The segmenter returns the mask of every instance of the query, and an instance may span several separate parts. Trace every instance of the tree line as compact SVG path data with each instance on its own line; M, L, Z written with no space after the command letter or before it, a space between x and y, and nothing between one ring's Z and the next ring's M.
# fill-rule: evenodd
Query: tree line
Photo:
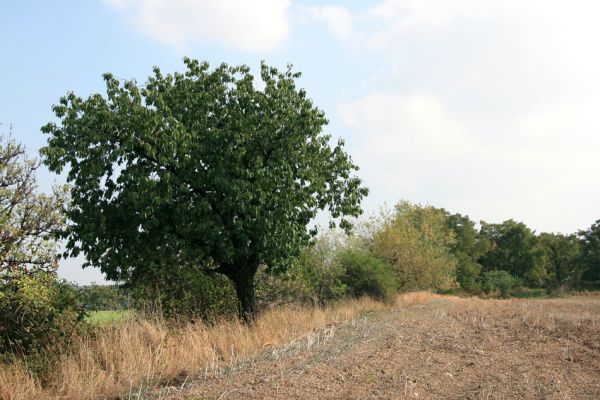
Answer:
M360 221L351 237L331 232L318 238L316 245L306 249L304 256L312 255L301 267L305 270L321 270L311 275L313 280L337 272L337 279L328 278L329 282L338 282L337 291L357 296L367 294L384 300L397 291L428 290L490 296L526 295L529 289L537 289L548 295L576 290L600 290L600 246L600 220L591 225L589 229L570 234L552 233L536 233L524 224L511 219L500 223L474 222L467 216L431 206L401 201L394 209Z

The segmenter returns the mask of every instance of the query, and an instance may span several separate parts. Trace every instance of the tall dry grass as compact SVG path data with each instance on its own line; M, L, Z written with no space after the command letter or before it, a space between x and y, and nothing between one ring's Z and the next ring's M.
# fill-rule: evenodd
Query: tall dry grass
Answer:
M41 392L39 384L36 380L32 379L24 364L16 360L11 365L0 367L0 399L5 400L28 400L37 399Z
M384 304L367 298L347 301L337 305L325 308L296 307L271 310L260 315L253 326L248 326L236 321L222 321L210 326L200 323L186 324L177 329L169 328L164 322L136 319L109 326L101 327L92 334L77 337L71 347L63 352L53 366L49 366L42 382L31 375L22 363L17 361L9 365L0 366L0 400L55 399L74 400L115 398L136 392L142 388L150 388L182 379L192 379L217 372L222 368L234 366L259 354L267 347L276 347L293 342L320 328L352 320L363 312L407 307L428 301L437 296L427 293L409 293L398 296L393 304Z

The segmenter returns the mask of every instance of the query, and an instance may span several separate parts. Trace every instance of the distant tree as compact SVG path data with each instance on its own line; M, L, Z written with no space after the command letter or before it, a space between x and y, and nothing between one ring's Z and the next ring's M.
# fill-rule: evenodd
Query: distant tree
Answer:
M265 89L258 89L247 66L231 67L224 64L209 72L209 64L185 58L187 72L163 75L157 67L143 88L132 80L122 84L110 74L105 74L107 97L97 94L84 99L69 92L53 109L60 122L46 124L41 130L51 136L43 152L45 164L56 173L68 167L67 179L74 184L71 191L72 206L68 211L67 247L72 255L84 252L88 265L99 266L109 279L134 283L145 276L177 274L179 268L222 273L235 284L241 317L249 321L254 313L254 277L259 265L264 264L271 268L285 268L289 259L298 253L315 232L307 232L307 225L320 210L327 209L343 228L351 226L342 216L357 216L361 213L360 202L367 192L353 172L358 169L345 152L341 140L332 148L329 136L321 133L328 120L295 83L300 74L287 70L282 72L263 64L260 73Z
M597 220L588 230L578 232L582 242L582 265L584 269L583 274L583 279L587 281L600 281L600 220Z
M83 303L88 310L113 310L126 308L128 304L127 294L120 288L116 285L97 285L96 284L77 288L80 292Z
M483 267L476 261L489 250L490 245L489 240L479 237L475 224L467 215L455 214L451 214L447 213L447 222L449 227L454 232L456 241L450 248L457 260L457 280L463 289L470 291L479 291L478 279Z
M372 247L373 254L388 263L397 277L401 290L434 289L447 289L455 286L457 261L451 251L451 247L456 241L454 233L447 224L445 211L429 206L415 205L405 201L398 204L393 215L374 236Z
M548 233L541 233L538 238L538 245L542 252L544 265L547 272L547 284L551 287L559 287L566 284L573 285L577 285L581 278L582 271L581 266L581 243L579 239L576 235L568 235Z
M485 271L498 270L503 270L508 272L513 276L532 286L541 286L546 278L546 273L541 259L542 254L536 246L536 235L524 224L510 219L500 224L491 224L481 221L480 236L490 241L491 245L490 251L486 252L478 261L483 265Z

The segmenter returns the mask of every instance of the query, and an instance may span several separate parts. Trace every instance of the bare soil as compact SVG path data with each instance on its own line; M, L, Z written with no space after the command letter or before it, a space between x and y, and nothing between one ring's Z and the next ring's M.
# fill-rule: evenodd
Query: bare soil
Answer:
M350 323L313 332L301 340L283 347L269 348L255 358L237 366L206 374L206 378L190 382L183 380L154 394L153 398L170 399L454 399L600 399L600 296L581 296L548 300L486 300L445 297L405 309L367 314Z

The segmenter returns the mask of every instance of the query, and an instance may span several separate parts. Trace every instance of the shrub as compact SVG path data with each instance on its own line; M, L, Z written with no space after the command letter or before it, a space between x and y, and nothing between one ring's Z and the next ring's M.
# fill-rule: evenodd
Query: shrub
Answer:
M135 308L144 312L155 314L168 319L176 319L181 321L194 319L211 320L224 315L235 315L237 308L234 288L230 281L225 276L218 274L208 274L193 268L175 268L168 274L153 275L149 271L143 279L136 279L136 285L127 287L131 295Z
M499 290L501 297L508 297L512 289L518 284L518 280L508 272L503 270L493 270L484 273L482 277L481 288L487 294L489 294Z
M268 271L265 266L261 266L257 272L255 277L256 299L256 309L260 312L287 304L292 303L306 303L307 296L300 295L298 285L293 281L289 272L283 273L275 273Z
M279 290L282 295L278 302L293 302L308 305L321 306L344 297L347 293L347 287L342 281L343 270L336 260L336 255L344 245L344 239L340 232L332 230L320 235L312 245L305 247L299 256L295 260L286 273L277 277L281 286L283 280L286 290Z
M343 274L341 278L341 282L348 287L348 294L354 297L360 297L366 295L382 301L389 301L398 288L398 285L395 277L389 265L366 251L353 249L348 249L340 252L337 259L343 270Z
M345 245L343 233L331 229L322 234L310 245L303 248L299 255L295 258L287 269L269 268L263 265L258 270L255 278L256 296L256 307L259 312L278 307L291 304L320 307L344 298L348 293L348 287L342 280L344 270L336 261L337 254Z
M57 280L53 274L43 271L31 271L27 273L20 272L4 275L0 287L0 352L5 353L27 354L33 351L48 349L52 345L59 345L71 336L79 322L83 321L84 315L83 310L77 308L78 298L77 292L67 284Z

